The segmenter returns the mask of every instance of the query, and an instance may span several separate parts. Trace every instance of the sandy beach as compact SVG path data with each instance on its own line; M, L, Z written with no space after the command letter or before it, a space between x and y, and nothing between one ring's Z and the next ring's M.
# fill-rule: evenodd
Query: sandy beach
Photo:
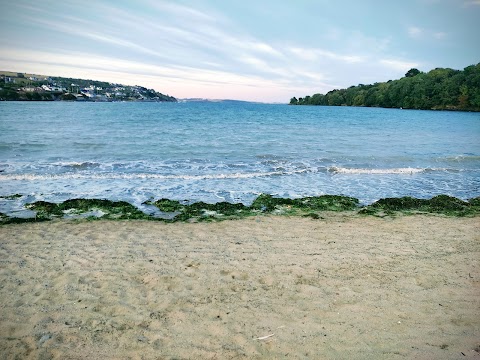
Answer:
M213 223L162 223L142 221L58 221L0 226L0 350L3 359L377 359L480 359L480 218L459 218L425 215L378 218L339 213L325 214L323 219L276 216L263 216Z

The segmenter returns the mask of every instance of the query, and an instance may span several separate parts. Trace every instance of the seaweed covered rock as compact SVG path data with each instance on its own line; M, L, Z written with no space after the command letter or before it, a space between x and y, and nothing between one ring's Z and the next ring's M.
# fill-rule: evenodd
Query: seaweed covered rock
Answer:
M374 215L384 214L391 215L398 212L401 212L405 214L420 213L433 213L454 216L462 216L473 215L479 212L480 206L475 205L476 201L466 202L460 199L446 195L439 195L429 199L421 199L409 197L395 198L389 198L381 199L370 205L363 208L360 212L361 214Z
M164 217L157 217L144 213L134 206L124 201L113 201L101 199L70 199L58 204L44 201L38 201L25 206L29 209L35 211L35 218L20 218L10 217L5 214L0 214L0 224L50 220L54 218L83 218L159 220L167 222L188 221L211 221L242 218L262 214L303 216L322 220L321 211L356 211L359 207L359 200L351 197L335 195L325 195L295 199L279 198L266 194L261 194L253 202L250 207L240 203L219 202L214 204L202 202L187 204L163 198L156 201L149 201L144 204L154 205L162 212L170 216ZM411 197L391 198L384 198L360 209L357 213L382 217L386 215L427 213L440 214L452 216L474 216L480 214L480 196L466 201L446 195L439 195L429 199L420 199Z
M61 216L63 215L61 210L59 209L58 204L44 201L39 201L29 204L26 205L26 208L32 210L36 212L36 217L39 218L48 218Z
M471 206L477 208L477 210L480 210L480 197L475 197L477 198L473 198L468 201Z
M81 214L90 212L96 210L102 210L102 216L92 216L95 217L99 217L125 219L144 219L149 216L139 210L135 206L123 201L114 201L99 199L71 199L58 204L44 201L38 201L27 205L26 207L37 212L36 218L47 218L60 217L64 216L66 212L72 212L76 214Z
M459 211L463 211L467 210L471 205L469 203L454 197L449 196L445 195L439 195L434 197L430 200L429 204L431 211L438 212Z
M184 207L179 201L162 198L162 199L158 200L152 203L161 211L167 213L172 212L181 211Z
M51 219L47 218L37 217L32 218L16 217L15 217L4 216L0 217L0 225L15 224L19 224L37 222L49 221Z
M276 198L271 195L267 194L261 194L254 200L250 208L256 210L260 210L264 212L272 212L278 206L291 206L295 204L294 200L286 198Z
M324 211L348 211L355 210L359 204L359 200L355 198L351 197L336 195L321 195L323 196L308 197L302 198L297 200L295 205L309 210Z
M261 194L254 201L251 206L252 209L260 210L264 212L271 212L277 208L287 206L291 207L291 208L303 211L342 211L355 210L358 206L359 200L355 198L337 195L326 195L310 197L306 197L297 199L281 198L276 198L271 195Z
M0 199L10 200L14 200L22 197L24 195L18 194L11 194L13 195L0 196Z
M110 217L122 219L144 219L148 217L147 215L129 203L124 201L113 201L101 199L70 199L58 205L61 211L74 210L80 213L95 210L101 210L105 212L105 217Z
M181 213L175 216L173 220L176 221L184 221L192 219L200 220L200 221L217 219L236 218L248 215L249 208L240 203L235 203L221 202L212 204L201 202L197 202L189 205L185 205L180 209Z
M374 214L381 210L387 213L402 211L406 211L419 210L424 207L428 205L428 200L409 197L403 197L399 198L384 198L377 201L361 210L360 213L367 214Z

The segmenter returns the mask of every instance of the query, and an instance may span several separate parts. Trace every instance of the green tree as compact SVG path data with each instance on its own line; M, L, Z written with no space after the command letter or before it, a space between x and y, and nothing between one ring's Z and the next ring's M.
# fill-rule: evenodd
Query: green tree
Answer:
M344 89L338 89L330 91L324 95L316 94L311 97L307 96L298 99L298 104L323 105L338 106L343 105L352 106L398 107L417 109L440 109L480 111L480 63L466 67L463 71L450 69L437 68L425 73L421 72L416 69L410 69L402 79L368 85L361 84Z
M466 85L462 85L460 88L460 95L458 99L460 109L467 109L468 107L468 98L469 100L468 93L468 88Z
M413 77L421 73L420 72L418 69L414 68L410 69L405 75L405 77Z

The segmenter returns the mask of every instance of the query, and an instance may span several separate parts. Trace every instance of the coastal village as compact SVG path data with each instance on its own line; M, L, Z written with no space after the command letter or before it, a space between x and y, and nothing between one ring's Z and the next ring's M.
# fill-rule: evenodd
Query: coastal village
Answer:
M56 100L79 101L112 102L110 101L142 101L165 102L177 102L176 98L145 87L136 85L132 86L100 81L46 76L23 73L0 71L0 101L14 100L23 101L52 101Z

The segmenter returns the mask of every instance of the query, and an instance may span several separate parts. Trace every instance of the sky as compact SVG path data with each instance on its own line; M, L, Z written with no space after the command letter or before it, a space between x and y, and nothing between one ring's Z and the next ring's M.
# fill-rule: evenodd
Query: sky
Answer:
M480 62L480 0L184 0L0 0L0 70L107 81L129 85L141 85L178 98L232 99L265 102L288 102L290 98L327 92L333 89L398 79L411 68L427 71L439 67L459 69Z

